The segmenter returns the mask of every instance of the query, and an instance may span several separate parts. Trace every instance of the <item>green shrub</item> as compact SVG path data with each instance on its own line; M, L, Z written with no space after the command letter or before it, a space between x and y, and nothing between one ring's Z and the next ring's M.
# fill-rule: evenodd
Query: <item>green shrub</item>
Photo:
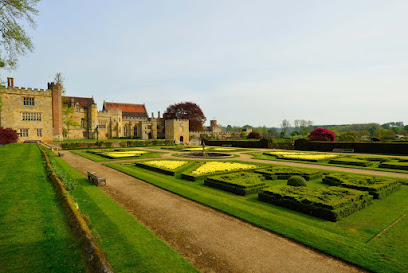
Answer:
M365 167L372 166L373 164L372 162L355 158L351 158L346 157L342 158L338 158L332 159L329 161L329 164L336 164L347 165L360 166Z
M288 179L292 176L299 176L303 177L306 181L317 179L322 177L322 173L317 171L310 170L306 170L294 168L271 167L270 167L268 167L268 168L256 170L255 172L264 175L265 178L269 180L284 180Z
M403 162L386 162L380 163L379 168L394 169L404 170L408 170L408 162L401 161Z
M401 185L398 181L394 180L376 177L341 174L329 174L323 178L322 182L334 186L338 186L370 192L368 193L374 197L374 198L379 199L383 198L400 189Z
M204 182L205 186L206 185L236 194L245 196L250 194L259 193L266 186L264 181L264 177L260 174L251 173L247 172L239 172L239 173L211 176L206 178Z
M302 187L280 186L276 186L265 189L263 192L259 193L259 199L264 202L270 203L324 219L331 221L337 221L371 204L372 197L366 192L350 189L338 187L330 187L326 188L322 187Z
M110 142L105 142L105 147L107 148L111 148L112 147L112 143Z
M76 142L72 142L70 143L64 143L61 145L62 149L67 150L79 149L80 147L80 143Z
M292 176L288 179L287 184L289 186L293 186L297 187L302 186L306 186L306 180L301 176Z

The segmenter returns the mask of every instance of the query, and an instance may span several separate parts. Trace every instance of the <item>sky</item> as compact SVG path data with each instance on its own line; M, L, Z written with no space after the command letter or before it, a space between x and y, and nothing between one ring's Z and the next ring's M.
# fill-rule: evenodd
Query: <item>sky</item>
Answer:
M312 120L314 124L340 124L399 121L408 122L407 104L408 100L408 15L408 1L348 0L319 1L290 0L286 1L196 0L142 1L42 0L38 6L37 29L29 31L35 46L35 51L20 58L19 67L14 71L1 71L1 78L12 76L17 87L46 88L58 71L64 76L68 96L94 97L100 110L104 101L131 103L145 103L149 115L160 110L162 114L169 105L180 102L190 101L199 104L208 120L215 119L222 125L242 126L248 124L255 126L279 127L283 118L292 122L296 119Z

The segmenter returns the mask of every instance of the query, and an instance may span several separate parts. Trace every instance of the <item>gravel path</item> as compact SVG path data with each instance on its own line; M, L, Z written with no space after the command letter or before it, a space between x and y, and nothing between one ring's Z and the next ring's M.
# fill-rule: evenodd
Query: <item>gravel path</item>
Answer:
M170 246L182 255L192 264L202 272L348 272L364 272L360 269L355 267L277 235L254 226L215 210L179 196L117 171L69 152L63 152L63 159L84 175L89 171L93 171L107 179L107 186L102 186L101 189L143 224L155 233Z

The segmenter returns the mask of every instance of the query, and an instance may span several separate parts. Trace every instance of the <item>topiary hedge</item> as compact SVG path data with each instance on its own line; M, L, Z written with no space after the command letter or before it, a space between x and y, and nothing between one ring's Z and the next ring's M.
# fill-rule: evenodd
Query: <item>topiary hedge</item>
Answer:
M331 164L335 164L348 165L357 166L368 167L373 165L373 163L369 161L363 160L356 158L334 158L336 159L332 159L327 163Z
M288 208L294 210L320 218L335 222L371 204L372 196L366 192L350 189L338 187L330 187L326 188L322 187L303 187L281 186L276 186L265 189L263 192L259 193L259 198L261 201Z
M394 180L376 177L341 174L331 174L325 176L322 181L323 183L328 184L334 186L338 186L370 192L368 193L377 199L381 199L400 189L401 185L398 181Z
M306 180L301 176L292 176L288 179L287 184L289 186L293 186L297 187L302 186L306 186Z
M408 162L383 162L379 164L379 168L394 169L404 170L408 170Z
M244 172L237 173L207 177L204 182L205 185L216 188L233 193L239 195L245 196L250 194L259 193L265 187L266 187L263 176L259 174Z
M296 176L295 175L303 177L307 181L320 178L322 177L322 173L317 171L292 168L272 167L268 167L268 168L256 170L255 172L264 175L265 178L269 180L284 180L288 179L292 176Z

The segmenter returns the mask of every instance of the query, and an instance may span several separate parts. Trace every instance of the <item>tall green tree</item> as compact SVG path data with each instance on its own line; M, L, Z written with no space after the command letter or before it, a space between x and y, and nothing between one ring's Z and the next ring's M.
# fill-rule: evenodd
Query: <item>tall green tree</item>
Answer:
M19 56L23 56L28 52L32 52L34 48L31 38L28 35L24 27L27 26L35 29L36 25L34 18L34 16L38 15L38 11L36 7L40 0L0 0L0 30L1 34L0 41L0 67L10 70L16 68Z

